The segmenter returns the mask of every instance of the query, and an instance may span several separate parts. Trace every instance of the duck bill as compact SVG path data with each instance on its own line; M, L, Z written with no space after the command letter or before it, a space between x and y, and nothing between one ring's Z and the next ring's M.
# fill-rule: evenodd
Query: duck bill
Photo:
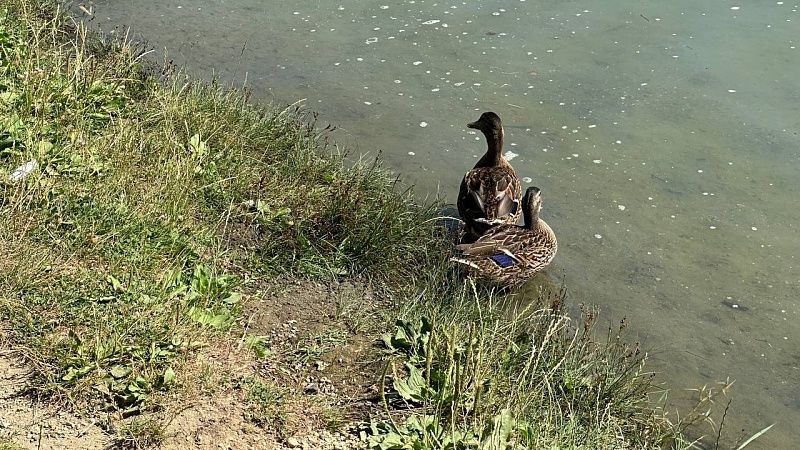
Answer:
M471 122L467 124L467 127L470 128L475 129L479 129L478 121L474 121L476 122Z

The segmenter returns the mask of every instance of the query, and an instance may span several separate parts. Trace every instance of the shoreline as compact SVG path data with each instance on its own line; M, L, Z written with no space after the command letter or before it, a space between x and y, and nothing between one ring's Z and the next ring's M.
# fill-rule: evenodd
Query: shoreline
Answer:
M229 448L297 446L397 448L391 445L423 445L433 449L452 441L469 446L488 439L496 447L689 448L686 427L701 421L718 391L704 391L695 410L673 424L650 398L658 389L644 367L645 355L622 340L624 325L599 341L593 327L597 317L589 307L578 320L564 314L565 293L554 289L535 298L509 299L458 279L448 265L449 246L435 222L435 205L418 205L408 192L397 192L391 173L377 162L349 167L328 152L307 111L250 105L247 93L193 80L179 72L162 81L144 71L134 44L84 35L42 0L2 1L11 13L3 18L2 105L5 117L0 174L34 160L37 167L18 180L3 175L0 203L0 246L15 250L4 256L0 316L3 368L25 369L25 387L45 408L64 408L108 431L87 434L132 448L177 446L179 441L202 447L221 435ZM203 410L223 429L237 427L245 434L204 433L204 421L188 432L174 426L203 416ZM0 448L36 444L14 434L0 437ZM24 430L24 424L13 422L11 430Z

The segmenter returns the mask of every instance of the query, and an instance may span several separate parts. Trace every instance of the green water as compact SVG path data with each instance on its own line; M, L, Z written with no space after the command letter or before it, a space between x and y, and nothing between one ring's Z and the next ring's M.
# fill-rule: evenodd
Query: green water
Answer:
M610 325L627 316L633 336L652 354L651 367L661 373L678 405L692 396L683 389L735 378L732 409L726 420L729 442L777 421L775 428L749 448L792 448L800 439L800 389L799 255L800 117L800 19L798 1L533 1L333 1L294 2L259 0L100 0L83 4L95 13L93 24L107 31L126 24L195 75L217 74L227 81L246 84L261 98L287 104L300 100L338 128L336 140L362 153L378 154L422 195L441 195L453 200L461 177L484 151L483 138L464 126L489 109L504 118L508 154L519 175L542 189L545 205L542 215L559 235L559 253L548 272L568 285L572 300L598 305Z

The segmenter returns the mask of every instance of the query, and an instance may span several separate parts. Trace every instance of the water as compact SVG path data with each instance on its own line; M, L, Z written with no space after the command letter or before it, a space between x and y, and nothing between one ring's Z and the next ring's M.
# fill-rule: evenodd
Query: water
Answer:
M725 421L732 440L741 428L751 433L777 421L776 427L749 448L791 448L800 438L800 400L799 254L797 193L800 182L800 18L797 0L736 2L574 1L340 1L196 0L192 1L98 0L93 4L94 24L107 31L125 23L194 73L246 84L261 98L287 104L300 100L340 128L336 139L360 152L381 155L418 193L454 197L461 177L484 151L483 137L464 127L486 110L496 111L506 123L506 148L518 173L542 189L545 205L542 215L559 236L559 254L548 272L566 281L574 299L600 306L603 319L613 324L626 315L633 333L652 354L651 367L663 374L678 402L692 397L682 389L734 378L732 411Z

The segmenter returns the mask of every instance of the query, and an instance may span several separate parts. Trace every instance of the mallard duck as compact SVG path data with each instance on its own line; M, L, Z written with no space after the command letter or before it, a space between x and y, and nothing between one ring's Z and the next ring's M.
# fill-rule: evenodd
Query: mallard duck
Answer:
M520 182L514 170L502 154L504 133L500 117L493 112L484 112L477 121L467 124L468 128L479 129L485 136L488 144L487 151L471 170L465 174L460 187L457 205L461 218L465 223L465 231L464 242L472 242L492 227L501 224L513 224L518 221L520 214L519 202L521 195Z
M542 202L539 188L529 186L522 201L522 212L524 216L524 226L509 224L498 225L490 229L474 243L455 246L462 254L458 257L451 258L451 261L464 265L469 273L499 284L510 285L522 283L547 266L553 259L557 251L557 242L555 234L545 221L539 218Z

